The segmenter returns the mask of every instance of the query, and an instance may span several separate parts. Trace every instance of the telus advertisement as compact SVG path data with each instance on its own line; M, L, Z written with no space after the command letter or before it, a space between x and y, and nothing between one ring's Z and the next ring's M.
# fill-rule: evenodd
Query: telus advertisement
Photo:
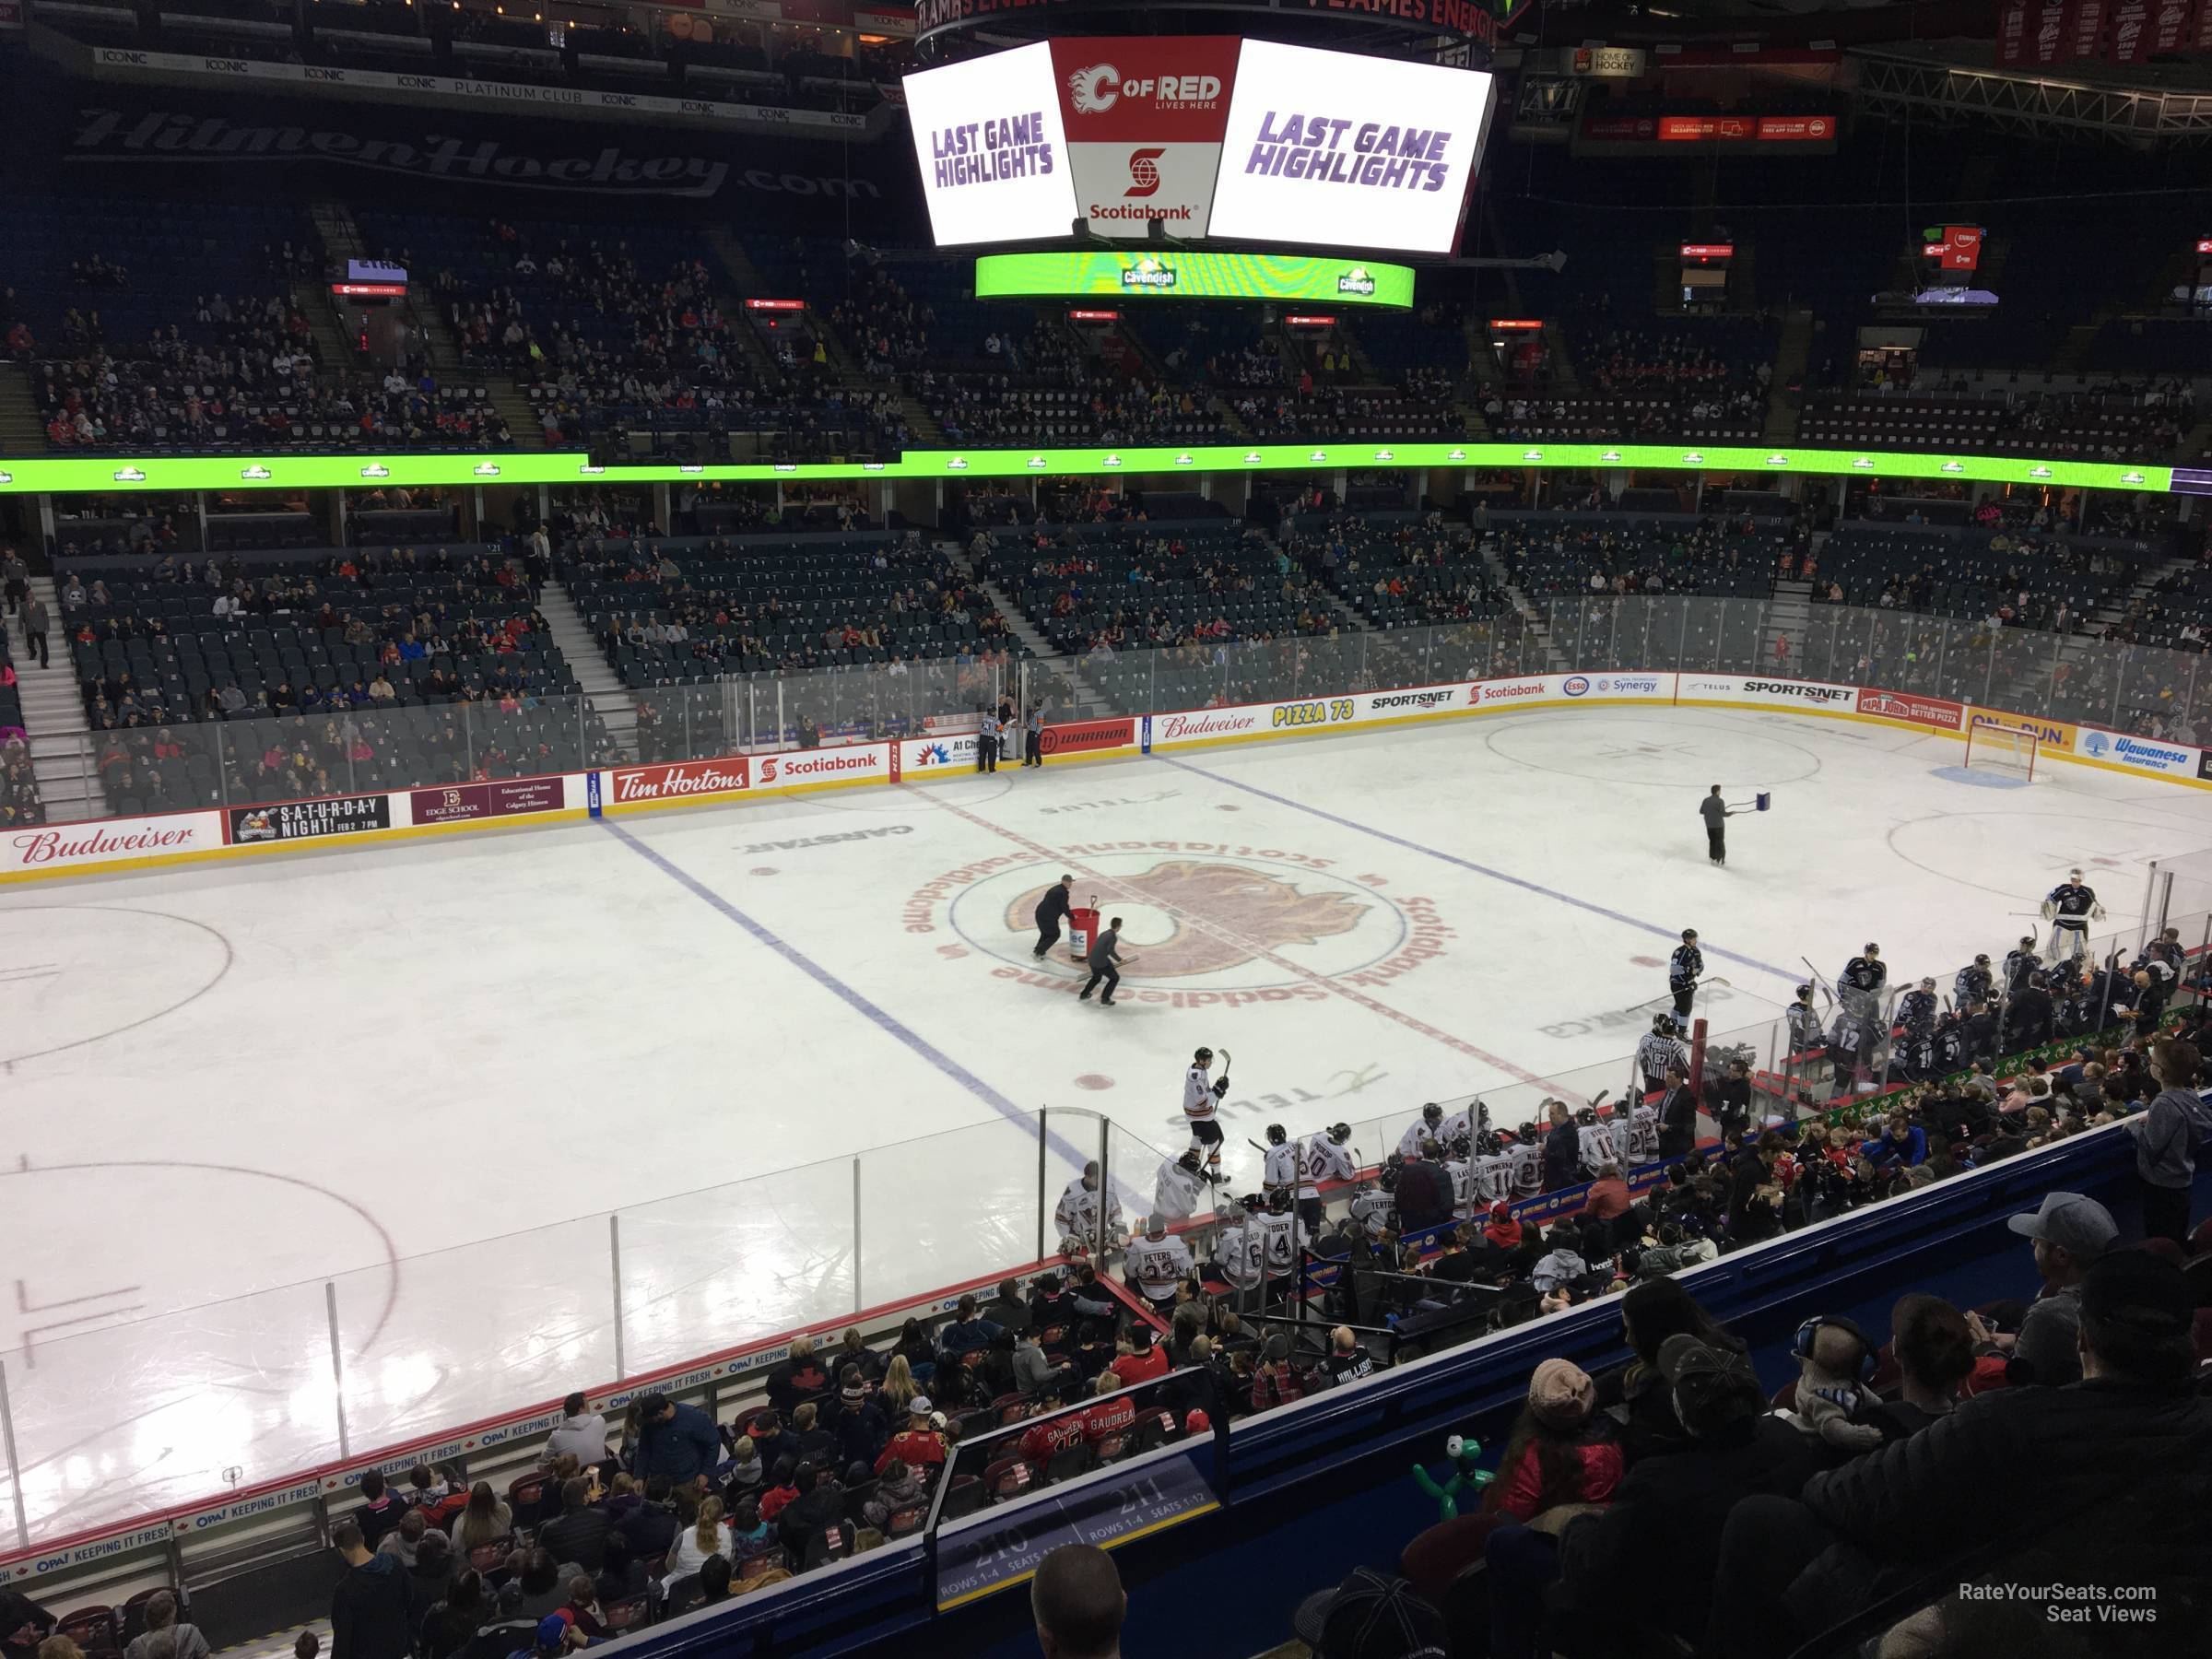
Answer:
M1039 43L905 76L904 87L934 241L946 245L1065 237L1078 210L1049 42Z
M1209 235L1225 238L1446 253L1453 246L1490 106L1494 78L1489 74L1246 40L1241 48L1214 194Z

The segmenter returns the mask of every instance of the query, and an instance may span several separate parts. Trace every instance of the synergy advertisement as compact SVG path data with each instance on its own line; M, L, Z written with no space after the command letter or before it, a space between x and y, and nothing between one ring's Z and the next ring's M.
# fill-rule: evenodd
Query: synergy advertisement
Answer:
M1493 77L1485 73L1219 36L1057 39L911 76L905 81L917 160L939 245L1066 237L1077 220L1101 241L1146 241L1156 224L1176 241L1206 237L1443 253L1453 247L1490 108Z
M908 76L904 87L933 237L940 246L1067 236L1077 209L1060 101L1054 91L1051 45L1041 42Z

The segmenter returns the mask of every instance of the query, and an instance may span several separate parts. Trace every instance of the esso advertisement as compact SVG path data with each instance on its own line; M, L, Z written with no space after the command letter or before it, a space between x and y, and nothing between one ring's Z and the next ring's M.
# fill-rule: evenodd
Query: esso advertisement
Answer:
M755 759L753 771L756 787L763 788L857 780L881 780L888 775L888 744L865 744L770 755Z
M2196 776L2199 751L2194 748L2116 734L2091 728L2078 728L2075 735L2075 751L2085 758L2136 770L2180 776Z
M1490 108L1494 78L1487 73L1246 40L1240 56L1214 196L1211 235L1256 241L1445 253L1453 248Z
M1171 234L1191 238L1206 234L1241 42L1233 35L1172 38L1056 39L1051 43L1079 214L1097 235L1109 239L1145 241L1156 220Z
M0 876L26 873L52 873L131 860L218 849L225 845L222 813L213 811L194 811L154 816L16 829L0 841Z
M1860 715L1956 733L1964 728L1965 707L1958 702L1913 694L1862 688L1858 694L1857 712Z
M934 239L940 245L1065 237L1076 214L1076 196L1050 43L1041 42L905 76L903 84Z

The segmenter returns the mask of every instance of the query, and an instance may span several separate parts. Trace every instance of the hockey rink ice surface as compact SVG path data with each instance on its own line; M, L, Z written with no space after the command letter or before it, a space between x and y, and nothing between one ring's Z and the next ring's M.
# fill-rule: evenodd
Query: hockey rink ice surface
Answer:
M338 1459L334 1313L350 1456L616 1378L611 1211L618 1211L624 1371L630 1375L1034 1258L1040 1146L1023 1115L1043 1106L1107 1114L1126 1212L1147 1207L1153 1152L1181 1150L1180 1078L1199 1043L1234 1053L1225 1130L1241 1171L1268 1122L1299 1135L1629 1054L1680 928L1695 926L1729 993L1700 1010L1721 1030L1776 1017L1812 960L1830 975L1872 938L1900 982L2005 951L2070 865L2087 868L2117 928L2137 919L2147 861L2212 847L2212 794L2064 764L2015 789L1952 778L1957 742L1775 712L1574 709L876 789L14 889L0 897L0 1339L34 1538L50 1538ZM1031 963L1030 905L1064 870L1127 924L1121 1006L1079 1006L1076 968ZM1696 806L1711 782L1737 802L1771 790L1773 810L1730 820L1728 867L1709 866ZM1098 1125L1070 1111L1041 1151L1053 1193L1096 1150Z

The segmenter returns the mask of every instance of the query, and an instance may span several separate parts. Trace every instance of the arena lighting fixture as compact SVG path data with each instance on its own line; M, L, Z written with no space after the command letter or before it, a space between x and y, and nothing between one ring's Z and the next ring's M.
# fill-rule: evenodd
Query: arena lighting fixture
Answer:
M1005 478L1042 472L1072 478L1120 471L1205 473L1371 464L1407 472L1440 466L1628 467L1658 470L1762 471L1771 451L1743 445L1684 451L1658 445L1559 443L1533 446L1459 441L1393 441L1391 462L1370 462L1371 450L1339 452L1306 443L1164 446L1110 451L1082 446L966 451L913 448L888 461L702 463L593 461L585 453L390 453L376 457L300 454L8 458L0 494L94 496L119 488L144 493L258 489L335 489L390 482L415 488L498 481L519 486L564 484L582 477L642 484L701 478L736 484L797 476L825 481L876 475L924 479L953 473ZM1787 468L1795 475L1895 477L2169 492L2175 488L2173 468L2160 465L1984 455L1941 450L1858 452L1800 447L1786 453Z

